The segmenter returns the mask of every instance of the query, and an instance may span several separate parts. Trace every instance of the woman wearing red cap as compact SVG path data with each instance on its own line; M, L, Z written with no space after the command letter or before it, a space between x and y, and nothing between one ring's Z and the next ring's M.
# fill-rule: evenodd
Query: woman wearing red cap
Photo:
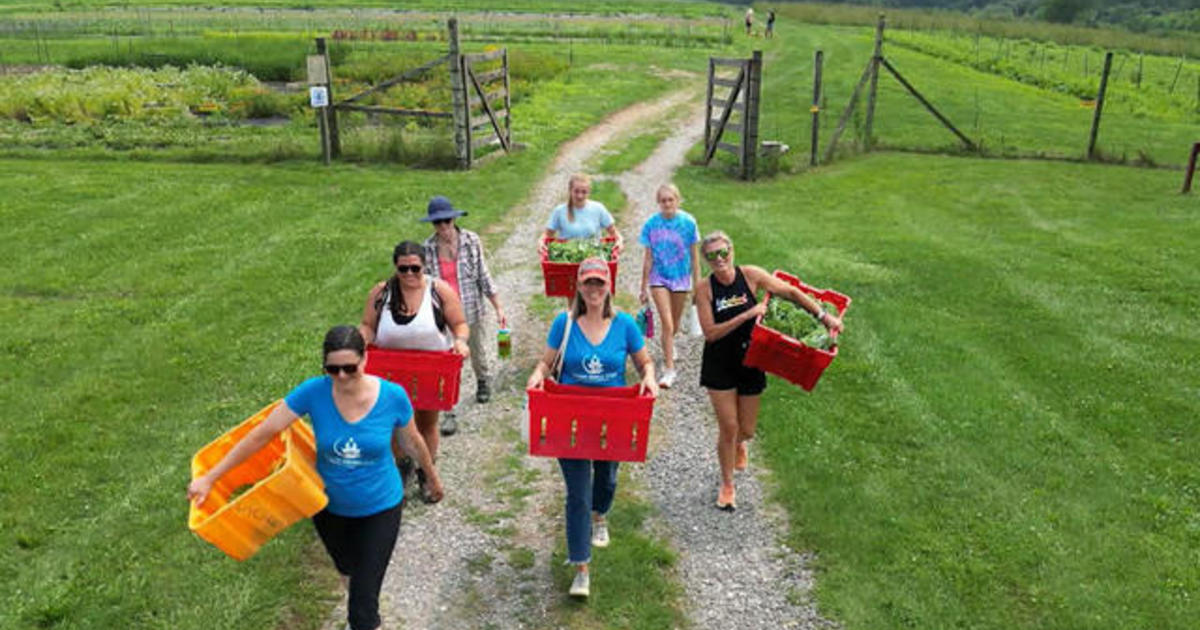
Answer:
M652 360L645 346L643 336L631 316L616 312L612 304L611 279L607 262L599 258L588 258L580 264L577 279L577 291L568 313L560 313L553 323L547 338L547 348L529 378L526 388L539 389L548 376L563 384L603 387L623 387L626 361L631 355L641 375L640 390L656 396L658 392ZM617 462L608 461L559 458L559 462L567 489L565 512L569 562L578 568L569 592L572 596L587 597L590 591L588 567L592 546L605 547L610 543L605 515L611 507L617 480ZM556 375L552 366L558 364L562 363Z

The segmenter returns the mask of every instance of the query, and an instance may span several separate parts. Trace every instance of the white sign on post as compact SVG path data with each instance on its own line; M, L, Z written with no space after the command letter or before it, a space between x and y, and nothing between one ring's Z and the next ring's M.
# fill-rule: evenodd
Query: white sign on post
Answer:
M308 55L306 59L307 64L307 80L310 85L319 84L329 84L329 74L324 55Z
M316 108L329 106L328 89L324 86L314 86L310 88L310 103L312 107Z

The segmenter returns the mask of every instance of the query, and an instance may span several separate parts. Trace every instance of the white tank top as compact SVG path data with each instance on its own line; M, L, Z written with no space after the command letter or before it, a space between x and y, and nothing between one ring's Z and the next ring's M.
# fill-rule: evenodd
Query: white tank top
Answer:
M407 324L399 324L392 317L390 304L394 296L390 295L381 307L375 342L381 348L442 351L450 349L451 343L449 336L438 329L434 317L432 300L433 280L426 278L426 285L421 304L414 318Z

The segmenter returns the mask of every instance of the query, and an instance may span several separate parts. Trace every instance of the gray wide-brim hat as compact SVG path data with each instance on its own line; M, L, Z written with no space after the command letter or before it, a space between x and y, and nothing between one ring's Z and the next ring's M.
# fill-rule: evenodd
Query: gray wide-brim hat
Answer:
M431 222L441 220L454 218L468 215L467 211L454 208L448 198L439 195L432 198L429 203L427 210L427 216L420 219L423 222Z

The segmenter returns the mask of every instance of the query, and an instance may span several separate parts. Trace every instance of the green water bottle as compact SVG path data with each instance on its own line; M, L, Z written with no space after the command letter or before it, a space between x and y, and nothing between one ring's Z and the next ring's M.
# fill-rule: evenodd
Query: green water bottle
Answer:
M497 344L498 356L503 359L509 358L511 354L511 337L510 330L506 328L502 328L497 331Z

